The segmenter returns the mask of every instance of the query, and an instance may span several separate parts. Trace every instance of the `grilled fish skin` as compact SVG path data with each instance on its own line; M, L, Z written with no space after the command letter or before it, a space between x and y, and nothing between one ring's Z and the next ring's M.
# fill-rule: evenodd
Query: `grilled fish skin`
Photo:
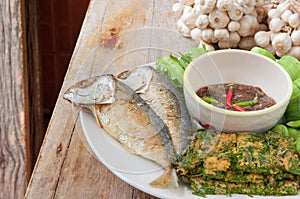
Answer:
M178 186L176 173L171 164L175 161L175 150L169 134L168 129L164 123L143 99L125 84L119 81L112 75L101 75L103 76L94 77L77 83L71 87L65 92L64 97L66 99L78 106L84 107L90 109L93 113L100 127L104 129L107 133L120 143L129 152L151 160L161 165L165 170L162 176L150 183L152 186L160 188L174 188Z
M189 144L193 135L191 118L185 105L184 99L179 91L172 85L168 79L150 65L136 67L129 71L122 72L117 76L119 79L130 87L144 99L156 113L165 123L168 127L172 141L176 150L177 154L181 154L185 150Z

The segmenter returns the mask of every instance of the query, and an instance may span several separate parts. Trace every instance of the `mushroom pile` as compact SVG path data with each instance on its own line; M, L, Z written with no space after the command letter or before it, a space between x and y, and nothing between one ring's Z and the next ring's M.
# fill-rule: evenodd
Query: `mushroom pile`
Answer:
M271 3L267 7L267 13L268 15L267 20L268 26L268 30L264 31L258 31L254 37L256 45L264 48L269 51L274 55L276 54L278 57L282 57L284 55L291 55L300 60L300 11L300 2L296 0L287 0L283 1L277 0L272 0Z
M174 3L172 7L173 12L174 12L180 16L177 22L178 31L185 37L190 37L194 40L199 42L200 44L205 43L208 48L217 48L221 49L230 48L239 48L248 50L255 46L254 35L259 31L266 31L268 28L266 24L266 12L264 8L265 2L264 0L178 0L178 2Z

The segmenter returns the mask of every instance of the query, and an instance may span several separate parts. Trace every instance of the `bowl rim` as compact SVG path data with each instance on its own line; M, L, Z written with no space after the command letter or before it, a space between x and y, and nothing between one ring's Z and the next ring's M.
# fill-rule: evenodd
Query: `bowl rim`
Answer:
M245 50L235 49L221 49L223 50L218 50L209 52L199 57L191 62L187 67L184 72L184 81L183 86L186 91L195 101L208 109L209 109L218 113L225 114L231 116L235 116L244 117L264 115L275 111L286 105L288 105L290 99L292 95L293 87L292 81L289 75L283 67L276 62L269 58L263 55L249 51ZM249 54L252 56L256 56L269 62L273 62L271 63L280 70L286 78L287 80L288 87L287 88L287 95L286 95L278 102L274 105L270 107L264 109L253 111L241 112L230 110L223 109L212 105L206 102L200 98L192 88L190 83L188 79L188 76L191 69L195 62L208 56L211 56L211 54L221 54L223 53L236 53ZM183 95L186 95L185 91Z

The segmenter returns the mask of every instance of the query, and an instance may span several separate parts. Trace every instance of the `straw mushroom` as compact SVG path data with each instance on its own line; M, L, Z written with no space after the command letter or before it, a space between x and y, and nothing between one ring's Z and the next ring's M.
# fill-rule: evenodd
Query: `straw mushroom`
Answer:
M214 38L214 33L213 29L209 28L205 28L207 29L202 30L202 35L201 33L202 39L203 41L212 44L210 43L215 43L217 41L215 37Z
M215 9L208 15L209 23L210 21L210 26L215 29L221 28L225 28L229 22L230 20L227 14L225 13L227 12L223 12L217 9Z
M275 52L279 54L282 53L286 53L291 49L292 45L292 40L289 34L285 33L278 33L272 40L272 44L273 48L277 51Z
M201 29L205 29L208 25L209 24L208 15L202 14L200 15L199 15L195 23L196 26Z
M256 45L253 37L252 36L248 36L246 37L242 37L239 43L239 47L242 49L249 50Z
M287 23L288 23L289 17L294 13L290 10L285 10L281 15L280 17L282 21L286 22Z
M255 11L255 0L236 0L236 2L238 2L242 9L244 14L253 14Z
M192 39L196 41L201 41L202 37L201 32L202 34L202 30L198 28L195 28L191 30L190 33Z
M299 61L300 59L300 46L293 46L288 52L287 54L292 56L298 59Z
M221 49L227 49L231 47L230 42L228 41L223 40L218 42L218 47Z
M259 24L256 17L252 15L244 15L239 21L240 25L240 29L238 31L239 35L244 37L247 36L251 36L255 34L258 29L259 25Z
M279 18L273 18L269 23L269 27L272 32L279 32L286 23Z
M258 46L265 47L269 45L270 43L270 32L264 31L260 31L256 33L254 37L255 42Z
M173 3L172 10L173 12L177 14L181 14L183 12L184 6L182 3L175 3L174 5Z
M198 9L200 13L205 14L209 14L215 7L217 0L199 0L199 2L195 3L196 5L197 11Z
M300 45L300 30L295 30L291 33L291 37L293 45L298 46Z
M224 40L228 40L229 38L229 33L228 29L222 28L224 29L215 29L214 32L214 37L220 41Z
M236 21L241 19L244 13L243 14L243 10L241 6L237 5L235 5L232 9L227 12L229 16L229 17L231 20L235 20Z
M179 31L182 35L186 37L190 37L190 28L189 30L188 26L185 25L182 21L183 20L178 20L177 22L177 26Z
M232 0L218 0L216 5L218 10L222 11L224 12L232 9L233 7L234 1Z
M295 13L293 14L288 18L288 22L291 27L295 28L299 26L300 24L300 18L298 13Z
M230 21L228 24L228 30L233 32L234 31L238 31L240 27L240 23L236 21Z

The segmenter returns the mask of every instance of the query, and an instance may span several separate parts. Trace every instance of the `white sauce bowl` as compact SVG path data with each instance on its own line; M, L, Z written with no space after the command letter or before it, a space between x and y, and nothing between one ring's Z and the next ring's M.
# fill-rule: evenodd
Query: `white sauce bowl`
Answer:
M184 94L187 106L191 116L200 120L204 124L209 124L213 126L218 130L228 132L248 131L257 132L264 132L276 125L283 115L289 102L293 89L292 82L287 72L278 64L274 61L264 56L244 50L218 50L201 56L190 64L185 71L184 78ZM205 102L201 98L197 96L196 91L202 87L214 84L223 84L225 83L237 83L260 87L265 93L276 101L276 104L268 108L262 110L243 112L232 111L219 108Z

